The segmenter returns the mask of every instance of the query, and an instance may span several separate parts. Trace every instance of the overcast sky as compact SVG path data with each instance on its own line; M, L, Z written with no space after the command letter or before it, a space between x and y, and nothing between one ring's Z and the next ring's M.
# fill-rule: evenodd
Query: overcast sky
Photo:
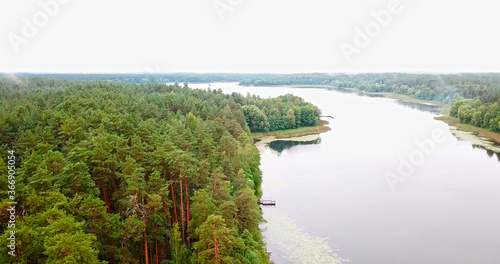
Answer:
M0 5L0 72L254 72L294 73L309 72L382 72L386 71L435 72L500 72L500 49L498 2L489 0L462 1L400 0L164 0L63 0L1 0ZM372 13L379 13L378 20ZM46 8L40 3L49 3Z

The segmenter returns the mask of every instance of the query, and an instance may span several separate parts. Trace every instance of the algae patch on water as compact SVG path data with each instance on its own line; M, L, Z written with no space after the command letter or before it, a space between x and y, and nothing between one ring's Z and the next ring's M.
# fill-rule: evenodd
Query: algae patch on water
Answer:
M338 254L327 244L326 239L313 236L307 233L290 218L286 213L277 211L275 208L265 208L265 213L264 215L267 223L263 225L265 229L264 235L265 235L268 241L278 246L283 255L282 257L293 263L312 264L341 264L342 262Z

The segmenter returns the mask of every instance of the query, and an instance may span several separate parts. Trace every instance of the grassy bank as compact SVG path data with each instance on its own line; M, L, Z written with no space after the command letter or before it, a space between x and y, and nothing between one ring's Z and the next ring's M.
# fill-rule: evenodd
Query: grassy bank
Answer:
M439 120L456 127L460 130L472 133L477 136L487 138L499 144L500 144L500 133L496 133L482 128L477 127L472 125L460 123L458 119L453 117L447 116L441 116L434 119Z
M301 86L291 86L297 88L319 88L328 89L347 90L359 93L360 94L369 96L386 97L391 99L395 99L411 103L428 104L436 105L441 107L444 109L450 106L445 103L433 100L424 100L412 97L406 95L388 92L368 92L354 88L339 88L334 86L328 85L303 85Z
M430 104L439 106L443 108L447 108L450 106L442 102L432 100L425 100L419 99L405 95L401 94L391 93L382 93L386 95L386 97L393 99L401 100L406 102L424 104Z
M283 138L299 137L302 136L313 135L323 133L332 129L328 126L329 122L324 120L320 120L320 125L313 127L302 127L294 129L282 130L270 132L258 132L252 133L253 139L258 141L265 137Z

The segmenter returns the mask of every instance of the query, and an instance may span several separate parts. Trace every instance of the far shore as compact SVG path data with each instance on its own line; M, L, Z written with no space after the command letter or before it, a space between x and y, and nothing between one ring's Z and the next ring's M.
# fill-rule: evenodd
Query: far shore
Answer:
M405 95L385 92L379 93L371 93L352 88L341 88L367 95L382 95L387 98L400 100L405 102L422 104L427 105L435 105L441 107L442 116L436 117L434 118L448 124L453 135L461 140L470 142L474 145L479 146L497 153L500 153L500 133L496 133L486 129L466 124L460 123L458 119L453 117L449 116L450 105L437 101L422 100ZM339 89L333 86L328 86L315 86L318 88L322 88ZM313 86L308 86L308 88L313 88Z
M400 100L405 102L422 104L427 105L435 105L441 107L443 115L435 118L448 124L453 135L462 140L467 141L475 145L480 146L497 153L500 153L500 133L496 133L489 130L477 127L467 124L460 123L458 119L453 117L449 116L450 105L437 101L424 100L411 97L406 95L387 92L381 92L375 93L362 91L355 88L340 88L330 85L282 85L295 88L317 88L324 89L347 90L359 93L360 94L370 96L382 96L387 98ZM294 131L296 129L265 133L258 133L252 134L255 141L260 141L266 138L269 142L280 138L291 138L303 136L319 134L331 129L327 126L322 127L321 126L311 128L307 128L303 131ZM329 123L323 120L321 121Z

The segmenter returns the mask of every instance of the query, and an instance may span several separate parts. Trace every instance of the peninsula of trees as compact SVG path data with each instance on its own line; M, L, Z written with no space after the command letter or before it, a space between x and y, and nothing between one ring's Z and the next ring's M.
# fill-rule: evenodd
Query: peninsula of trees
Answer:
M0 263L270 263L259 227L263 220L257 201L261 196L260 152L253 146L251 131L279 130L317 124L320 113L318 108L291 94L272 99L262 99L255 96L227 95L218 90L194 90L186 86L151 83L143 85L102 81L74 81L39 78L0 79L0 175L7 175L7 151L15 150L16 168L16 258L6 254L9 233L6 226L8 221L7 178L2 176L0 180L1 214Z
M239 82L243 85L267 86L278 85L313 85L329 86L340 88L354 88L361 91L370 92L386 92L406 95L417 99L438 101L448 104L452 104L450 114L462 123L469 124L496 132L500 132L500 73L432 74L386 73L374 74L368 74L297 74L266 76L255 77Z

